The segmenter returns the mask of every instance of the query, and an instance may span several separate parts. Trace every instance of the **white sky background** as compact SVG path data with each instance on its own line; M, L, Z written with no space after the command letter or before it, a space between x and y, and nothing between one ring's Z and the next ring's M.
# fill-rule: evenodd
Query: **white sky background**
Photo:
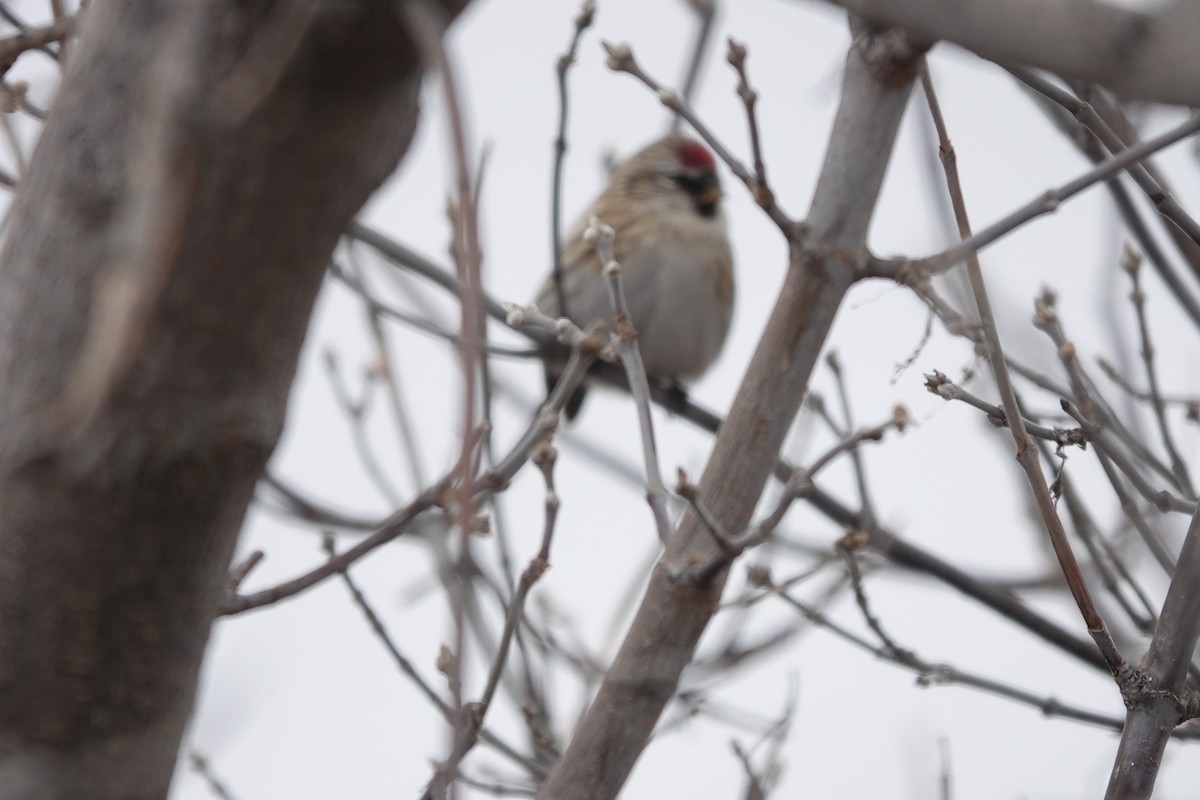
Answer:
M297 598L216 624L191 741L239 799L416 797L449 744L441 719L396 670L337 580ZM707 696L761 721L777 717L791 690L798 702L777 798L924 798L938 796L941 740L947 743L956 798L988 799L1101 797L1118 737L963 688L918 689L910 674L857 651L822 630L808 630L781 654L746 665ZM858 425L882 423L896 403L906 403L917 425L865 451L880 519L909 540L978 575L1025 578L1043 562L1042 539L1006 431L987 428L978 413L927 394L921 374L938 368L955 379L976 363L968 346L936 326L914 366L893 381L894 369L921 340L927 315L908 291L876 281L857 286L844 305L831 338L850 382ZM550 185L557 110L554 63L566 46L577 2L478 0L454 28L452 44L474 151L491 144L480 209L486 286L499 299L524 302L534 294L550 264ZM848 36L844 14L822 3L747 0L725 3L695 106L719 137L748 162L746 121L723 50L728 34L747 44L769 174L782 207L797 218L808 208L834 112ZM1099 187L985 252L984 266L1009 349L1057 376L1052 347L1028 322L1040 286L1057 288L1064 325L1086 360L1103 354L1140 378L1124 275L1116 270L1116 217ZM551 564L531 601L605 660L620 643L626 615L657 546L642 488L597 467L562 441L557 478L563 504ZM603 0L573 69L564 216L568 224L602 187L604 151L626 154L665 131L668 116L640 83L605 69L599 40L627 41L648 73L677 86L694 33L693 16L680 0ZM977 229L1086 169L1086 164L1000 69L943 44L930 59ZM897 641L923 656L1112 715L1123 711L1113 683L947 588L888 570L867 578L873 608ZM320 298L273 470L316 499L364 516L392 510L359 463L323 366L324 353L334 351L354 392L374 354L361 307L331 280ZM733 332L717 367L692 390L697 402L717 410L728 407L787 266L782 238L727 170L723 177L737 265L738 295ZM444 207L451 176L441 95L430 81L418 136L399 171L364 211L364 219L444 264L449 232ZM404 652L433 685L443 688L433 663L450 630L427 546L403 539L360 562L352 571ZM737 798L745 782L728 742L754 745L756 733L698 718L649 745L622 796L629 798ZM918 91L896 148L870 237L874 253L920 255L942 249L948 240L927 164L934 147ZM406 401L417 428L424 479L440 475L458 455L460 386L456 357L445 343L398 327L391 329ZM268 556L243 588L254 591L306 571L322 559L317 535L255 508L248 517L240 551L264 549ZM1147 266L1144 271L1165 392L1193 390L1197 340ZM638 465L638 432L631 403L621 395L594 392L570 433ZM543 388L534 363L498 360L497 441L502 451L518 436ZM542 522L540 475L527 467L503 500L520 567L536 550ZM678 465L699 476L712 438L656 410L660 463L669 481ZM1200 779L1197 745L1169 747L1156 798L1194 798ZM400 497L409 497L417 485L386 413L374 414L372 441ZM1185 143L1159 158L1186 208L1200 209L1193 149ZM843 532L798 504L785 525L789 537L827 550ZM788 458L806 464L833 442L806 412L788 447ZM453 324L459 311L436 288L411 278L420 309ZM573 720L585 702L575 681L557 676L556 719ZM1030 601L1084 637L1078 612L1060 596L1030 596ZM751 637L794 619L780 603L766 603L752 618ZM825 485L856 507L849 462L830 469ZM172 791L175 800L213 797L186 766ZM1092 482L1100 521L1111 530L1118 513L1107 486ZM371 254L361 249L372 286L404 302ZM864 627L845 593L829 610L851 629ZM466 764L473 775L506 763L480 746ZM1098 473L1090 454L1075 451L1068 467L1083 481ZM1195 430L1175 420L1185 458L1196 453ZM773 562L777 578L801 572L802 562L784 557ZM822 364L813 386L833 403L832 380ZM1156 131L1179 117L1162 109L1147 112ZM729 633L719 616L707 640L710 647ZM37 89L44 66L20 62ZM515 732L514 720L498 708L496 728ZM523 340L494 326L494 339L521 345ZM484 676L477 669L466 694L477 697ZM1029 395L1035 408L1052 410L1051 398ZM739 565L727 597L743 584ZM971 387L994 399L986 382ZM30 0L30 19L45 10Z

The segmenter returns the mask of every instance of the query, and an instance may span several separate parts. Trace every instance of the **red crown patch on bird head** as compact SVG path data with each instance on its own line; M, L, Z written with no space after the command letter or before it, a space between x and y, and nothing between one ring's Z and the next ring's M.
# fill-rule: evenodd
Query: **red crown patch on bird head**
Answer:
M693 141L688 141L683 144L679 152L680 162L686 167L693 169L715 169L715 160L710 151L700 143Z

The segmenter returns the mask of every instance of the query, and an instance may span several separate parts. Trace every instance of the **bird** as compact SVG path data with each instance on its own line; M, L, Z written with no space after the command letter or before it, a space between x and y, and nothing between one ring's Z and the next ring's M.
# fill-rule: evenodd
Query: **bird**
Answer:
M731 325L735 291L732 253L721 203L722 195L715 160L709 149L689 135L674 133L653 141L613 168L607 186L570 229L561 250L564 309L559 306L553 271L542 285L534 304L551 316L565 316L584 330L599 320L611 331L615 323L601 261L584 235L593 217L614 230L614 258L621 266L627 305L648 378L682 393L684 384L699 377L713 364L722 349ZM545 370L547 388L552 390L562 369L561 355L546 357ZM568 421L577 415L586 392L582 385L564 407Z

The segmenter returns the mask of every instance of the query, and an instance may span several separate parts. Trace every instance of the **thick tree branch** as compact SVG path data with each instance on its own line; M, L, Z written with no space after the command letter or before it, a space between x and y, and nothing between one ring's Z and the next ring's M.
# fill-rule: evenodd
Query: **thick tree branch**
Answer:
M1193 106L1200 105L1200 60L1196 56L1195 42L1200 24L1200 6L1186 0L1163 3L1148 13L1114 4L1051 0L829 0L835 4L880 23L898 25L931 41L945 39L994 61L1040 67L1062 75L1104 85L1123 97Z
M914 53L900 37L866 34L859 37L849 56L840 106L808 222L810 233L806 243L792 243L789 271L778 300L700 482L699 493L726 531L745 528L774 466L780 446L800 406L810 376L841 301L856 276L853 265L835 255L861 249L897 131L914 78ZM718 604L725 574L705 583L688 580L689 565L707 563L721 554L701 520L693 513L687 513L655 568L636 618L593 703L539 797L559 800L615 798L640 754Z
M1138 800L1151 797L1165 748L1173 730L1182 722L1200 714L1200 702L1194 692L1188 692L1187 681L1188 669L1200 635L1200 512L1191 521L1149 650L1139 673L1142 682L1133 690L1124 692L1128 713L1106 795L1107 800Z

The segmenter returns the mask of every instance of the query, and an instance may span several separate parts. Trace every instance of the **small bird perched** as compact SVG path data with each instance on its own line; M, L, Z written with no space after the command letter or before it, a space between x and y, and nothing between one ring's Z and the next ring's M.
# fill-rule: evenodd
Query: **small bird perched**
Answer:
M546 279L536 299L537 306L551 316L566 316L582 328L602 320L612 329L614 322L600 259L583 237L592 216L614 229L614 256L620 264L630 318L638 333L638 344L649 379L674 386L701 375L712 364L723 346L731 322L734 294L732 255L720 203L721 193L713 156L699 141L676 133L656 140L614 168L606 188L572 228L562 248L562 274L565 311L558 306L553 274ZM581 387L565 408L568 420L576 416L585 393ZM546 362L547 387L555 385L562 364Z

